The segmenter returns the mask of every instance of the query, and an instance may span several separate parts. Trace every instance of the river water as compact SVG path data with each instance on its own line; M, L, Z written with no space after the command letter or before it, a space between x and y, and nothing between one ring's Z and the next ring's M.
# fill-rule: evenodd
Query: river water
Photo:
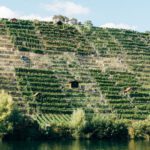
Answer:
M106 140L108 141L89 141L87 140L81 141L57 140L59 141L54 140L56 141L42 142L0 142L0 150L150 150L150 141L112 141Z

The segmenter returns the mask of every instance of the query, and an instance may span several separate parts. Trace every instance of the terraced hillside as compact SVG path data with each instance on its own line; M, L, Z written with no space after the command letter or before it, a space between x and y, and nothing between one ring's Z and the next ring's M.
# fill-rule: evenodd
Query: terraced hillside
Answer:
M59 25L54 24L51 22L27 21L19 20L12 20L2 19L0 23L0 89L4 89L12 95L14 100L18 105L21 110L30 115L42 125L47 125L51 123L60 123L69 121L71 113L78 108L84 109L88 117L94 113L115 114L120 118L135 119L145 119L150 113L150 34L142 33L133 31L113 29L105 29L94 27L89 31L85 30L83 26Z

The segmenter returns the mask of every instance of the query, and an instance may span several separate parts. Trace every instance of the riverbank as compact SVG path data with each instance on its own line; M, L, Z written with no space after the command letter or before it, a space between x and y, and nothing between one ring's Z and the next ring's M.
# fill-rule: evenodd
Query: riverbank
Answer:
M149 119L141 121L136 121L122 120L117 118L113 116L100 115L96 115L89 119L86 118L85 115L79 115L78 111L78 116L74 116L71 121L66 124L52 124L45 126L41 126L34 120L29 116L17 116L22 118L13 118L11 123L13 126L11 130L9 130L3 134L1 132L1 138L3 141L24 140L30 141L35 140L43 140L64 139L72 139L70 140L78 139L82 139L91 140L95 139L100 140L108 140L115 139L117 140L142 139L149 141L150 139L150 123ZM81 111L83 110L77 110L82 112L79 112L81 113L85 113ZM74 119L77 118L77 120Z
M125 140L132 139L143 139L150 140L150 118L148 115L147 119L141 121L137 120L138 121L132 120L127 120L119 118L116 114L107 114L93 113L91 116L87 115L83 109L78 109L74 110L69 121L62 122L58 122L46 124L41 124L35 119L34 115L27 112L25 113L18 109L16 105L12 100L12 97L3 91L2 91L1 95L0 112L0 134L1 139L5 141L18 140L44 140L59 139L57 138L64 139L96 139L100 140L105 139L121 139Z

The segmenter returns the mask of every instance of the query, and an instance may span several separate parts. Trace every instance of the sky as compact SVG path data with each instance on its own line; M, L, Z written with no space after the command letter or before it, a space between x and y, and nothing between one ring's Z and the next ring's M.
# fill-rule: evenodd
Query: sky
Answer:
M87 20L91 20L95 26L107 27L120 28L135 30L142 32L149 31L150 31L150 0L0 0L0 18L9 18L32 19L44 20L48 21L51 20L52 16L61 14L66 16L70 18L76 18L82 22L83 22Z

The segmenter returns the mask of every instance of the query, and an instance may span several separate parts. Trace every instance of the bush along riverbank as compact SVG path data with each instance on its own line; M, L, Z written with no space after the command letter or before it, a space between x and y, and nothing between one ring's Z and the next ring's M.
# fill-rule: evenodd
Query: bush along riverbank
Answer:
M119 139L145 139L150 140L150 120L149 116L146 120L138 121L133 121L118 119L115 115L94 114L91 118L87 117L85 113L82 109L78 109L74 111L71 118L69 122L65 123L55 124L50 124L46 126L40 126L30 115L26 115L17 109L16 105L12 102L12 97L3 91L0 94L0 136L2 140L46 140L56 138L82 139Z
M75 111L74 112L70 121L67 126L62 124L58 125L54 124L46 128L45 129L45 134L47 131L47 136L50 137L70 138L75 139L101 139L99 140L106 139L120 139L124 140L135 139L144 139L149 140L150 138L150 120L147 118L146 120L138 121L131 121L127 120L119 119L113 115L108 115L96 114L91 118L89 118L85 117L85 114L83 110L79 109Z

